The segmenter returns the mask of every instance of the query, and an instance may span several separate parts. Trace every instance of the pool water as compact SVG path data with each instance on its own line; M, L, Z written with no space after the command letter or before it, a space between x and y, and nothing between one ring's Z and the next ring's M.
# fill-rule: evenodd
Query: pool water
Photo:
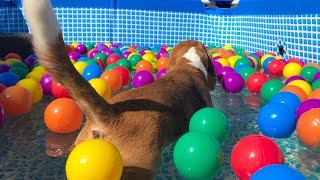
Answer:
M0 180L37 180L66 179L65 174L65 165L67 157L66 153L68 148L74 141L79 131L69 134L56 134L49 131L46 127L43 118L43 113L46 106L54 99L51 97L44 97L40 103L34 105L32 113L24 116L7 118L7 122L4 128L0 129ZM229 94L223 91L221 86L217 85L216 89L211 93L215 107L225 113L229 120L230 124L230 133L228 138L223 146L224 160L222 170L216 179L235 180L237 179L230 166L230 154L233 147L238 140L247 135L260 133L259 129L256 122L258 112L262 104L260 97L257 95L245 92L234 94ZM295 132L290 138L284 139L275 139L282 149L285 156L285 162L298 170L304 174L308 180L318 180L320 176L320 153L315 149L305 147L299 140ZM174 167L172 159L172 155L174 142L163 151L156 179L163 180L183 180Z

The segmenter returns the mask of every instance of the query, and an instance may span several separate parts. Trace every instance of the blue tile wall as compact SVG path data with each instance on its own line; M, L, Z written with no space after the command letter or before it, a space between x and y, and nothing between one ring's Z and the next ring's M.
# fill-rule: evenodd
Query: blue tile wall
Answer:
M304 60L308 62L320 62L320 15L316 14L302 15L213 15L194 13L169 12L98 8L72 8L56 7L55 10L62 28L66 43L79 42L119 42L140 45L150 45L161 44L174 45L183 40L192 39L198 40L206 44L214 43L216 45L220 45L229 44L243 48L251 52L259 51L264 52L277 52L278 46L283 45L285 49L285 58L296 57ZM22 10L18 8L14 9L4 7L0 9L0 33L23 32L28 32L27 26L22 14Z

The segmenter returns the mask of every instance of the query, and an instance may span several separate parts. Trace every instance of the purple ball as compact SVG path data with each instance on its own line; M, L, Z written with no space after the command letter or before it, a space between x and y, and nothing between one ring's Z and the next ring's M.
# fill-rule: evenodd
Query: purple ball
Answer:
M217 61L219 59L223 57L220 56L216 56L212 58L212 61Z
M38 63L37 62L37 60L36 59L32 57L30 57L26 58L24 61L23 59L23 63L27 65L30 70L33 68L34 64Z
M131 53L132 52L127 51L123 53L122 56L123 58L128 59L128 57Z
M1 129L4 125L6 121L6 117L4 109L2 105L0 103L0 127Z
M0 64L0 74L8 71L11 69L11 66L10 66L6 64Z
M133 76L133 79L132 80L134 88L138 88L146 85L151 83L155 81L154 77L153 77L152 73L151 73L148 71L143 70L138 72Z
M115 44L113 44L108 48L117 48L119 47Z
M222 81L221 83L224 90L229 93L236 93L241 92L244 87L244 80L241 75L236 72L229 72L223 76Z
M43 93L46 95L52 95L52 78L50 74L46 74L41 78L40 83L43 90Z
M220 82L221 83L223 76L228 73L233 72L234 72L234 69L229 66L223 66L225 67L221 67L218 71L217 69L217 73L216 73L218 78L218 82Z
M306 112L312 109L316 108L320 108L320 100L318 99L310 99L308 100L307 100L303 102L299 105L297 110L296 113L297 121L301 115Z
M157 54L156 58L159 59L164 56L168 56L170 54L167 52L161 52L161 51Z
M82 56L77 52L70 52L69 54L69 58L75 60L76 61Z
M285 86L286 85L292 81L297 80L302 80L306 81L307 80L303 77L299 75L294 75L296 76L292 76L288 78L285 82Z
M313 80L313 82L319 79L320 79L320 72L317 72L314 77Z
M106 45L102 43L98 43L95 47L97 49L102 46L104 46Z
M114 54L114 51L110 49L103 49L101 52L107 55L108 56L110 56L113 52Z
M79 44L76 48L76 52L77 52L82 55L87 53L88 52L87 47L83 44Z
M251 67L255 68L255 64L253 59L249 57L246 58L251 62Z
M220 62L216 61L212 61L215 69L216 74L218 70L223 67Z
M95 55L101 52L102 51L100 51L96 49L94 50L92 50L89 55L89 58L92 59L93 59Z
M156 79L160 79L162 76L166 74L166 68L163 69L160 69L162 70L158 71L156 78Z
M144 50L142 51L141 51L138 53L142 56L146 54Z
M102 51L104 49L108 49L108 47L104 45L102 46L101 46L97 49L100 51Z

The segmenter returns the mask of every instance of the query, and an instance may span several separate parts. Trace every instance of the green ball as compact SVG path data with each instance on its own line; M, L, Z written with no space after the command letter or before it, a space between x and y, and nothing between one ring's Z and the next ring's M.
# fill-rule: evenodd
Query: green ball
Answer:
M241 75L245 82L246 82L250 75L256 72L257 72L257 70L251 67L246 68L242 69L239 71L240 76Z
M99 65L99 64L96 60L92 59L88 59L90 60L85 61L88 65L93 64L95 64Z
M208 180L216 177L221 170L222 158L222 151L220 150L220 146L217 140L203 133L199 132L188 132L179 138L174 147L173 154L173 162L179 173L187 179Z
M134 54L130 56L129 60L132 66L136 66L138 62L140 62L142 59L141 55L137 54Z
M316 89L320 88L320 79L319 79L315 81L314 81L311 86L312 87L312 91L316 90Z
M301 70L300 75L300 76L304 77L309 84L311 84L313 81L313 79L316 73L319 72L318 68L317 68L313 66L308 66L306 67L305 67Z
M32 68L33 69L36 67L40 66L40 63L35 63Z
M157 55L160 51L160 49L158 48L153 48L151 51L155 54Z
M250 66L248 67L252 67L251 61L246 58L241 58L237 60L234 65L234 69L235 69L239 66L247 64L248 65Z
M105 65L108 57L106 54L102 53L98 53L94 56L93 60L94 58L95 61L100 60L101 60Z
M23 69L28 72L29 72L29 67L25 64L21 62L17 62L10 65L12 68L18 67Z
M189 131L192 132L201 132L215 138L221 144L223 144L227 138L229 134L229 123L227 117L219 110L215 108L211 107L207 107L201 109L194 113L190 120L189 127Z
M271 100L272 97L282 89L285 85L282 81L273 79L274 80L270 80L263 84L262 89L261 87L260 95L263 101L267 103Z
M87 49L87 51L89 51L94 48L94 46L91 42L87 42L86 44L85 42L85 45Z
M248 56L244 53L237 53L234 55L242 56L240 57L245 57Z
M105 69L105 71L111 70L115 67L120 66L117 64L109 64Z
M109 49L112 50L115 52L121 53L119 52L121 51L117 48L114 47Z
M28 73L29 72L24 69L20 67L15 67L9 70L9 71L17 75L20 79L24 79Z
M135 52L139 52L138 53L143 50L145 50L141 47L137 47L135 50L137 51Z
M131 73L132 69L132 66L130 61L125 59L121 59L117 61L116 64L120 66L122 66L129 70Z

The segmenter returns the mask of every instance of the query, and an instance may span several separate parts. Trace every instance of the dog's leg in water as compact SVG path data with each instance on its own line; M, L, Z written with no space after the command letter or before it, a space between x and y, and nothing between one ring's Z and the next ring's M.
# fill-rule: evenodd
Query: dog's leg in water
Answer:
M23 6L26 18L33 37L33 44L35 52L39 59L40 64L52 75L53 79L65 86L71 95L88 118L98 125L100 123L100 119L104 117L106 113L111 112L111 107L95 90L77 71L72 64L67 53L58 21L51 4L50 0L23 0Z

